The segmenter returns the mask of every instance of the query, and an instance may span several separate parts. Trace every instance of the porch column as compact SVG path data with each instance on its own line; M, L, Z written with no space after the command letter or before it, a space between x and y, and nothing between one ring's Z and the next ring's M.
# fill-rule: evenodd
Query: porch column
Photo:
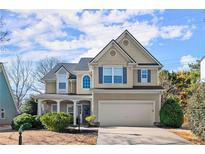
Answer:
M77 115L76 116L77 112L77 100L73 100L73 125L76 125L76 121Z
M41 110L42 106L42 101L37 100L39 101L37 102L38 104L38 115L41 115L42 113L42 108Z
M57 112L60 112L60 101L57 101Z

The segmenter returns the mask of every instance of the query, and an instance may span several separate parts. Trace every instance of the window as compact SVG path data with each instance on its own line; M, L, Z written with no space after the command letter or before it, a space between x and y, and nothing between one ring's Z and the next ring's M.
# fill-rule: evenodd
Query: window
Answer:
M71 114L72 116L73 114L73 105L71 104L67 104L67 113Z
M123 69L121 68L114 68L114 83L122 83L123 82L123 78L122 80L123 76Z
M86 88L84 89L90 88L90 77L87 75L86 74L83 78L83 88Z
M142 69L141 72L141 82L146 83L148 82L148 70L146 69Z
M66 90L66 75L64 74L59 74L59 80L58 78L59 82L59 88L58 86L59 90Z
M103 71L103 79L104 83L112 83L112 68L104 68Z
M51 112L57 112L57 104L51 104Z
M121 67L104 67L103 70L103 83L114 83L118 84L119 83L123 83L123 68Z
M1 109L1 114L0 118L3 119L5 118L5 110L3 109Z

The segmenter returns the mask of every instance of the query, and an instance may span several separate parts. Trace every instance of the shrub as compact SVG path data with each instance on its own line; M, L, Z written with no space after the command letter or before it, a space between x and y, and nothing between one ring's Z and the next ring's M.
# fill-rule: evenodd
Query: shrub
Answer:
M33 118L32 128L39 129L40 129L44 128L40 120L40 117L42 116L38 115L34 115Z
M58 113L47 113L41 116L40 119L40 120L45 127L46 128L51 131L62 132L64 131L66 127L67 127L71 124L72 120L72 116L69 114L63 113L65 112L62 112Z
M20 109L21 113L25 113L33 115L36 115L37 113L37 103L33 98L29 98L29 99L25 101L22 105Z
M183 122L183 113L182 109L179 104L177 100L173 98L168 98L162 107L160 111L160 120L161 124L162 124L168 127L178 128L181 127L181 126Z
M96 117L97 116L91 115L93 116L88 116L84 119L90 124L91 124L95 121Z
M13 120L11 125L13 129L18 130L21 126L22 125L26 125L22 128L25 129L30 129L32 128L32 124L34 120L34 117L33 119L32 115L25 113L22 114L17 116L13 119Z
M192 97L189 99L188 104L188 109L189 123L189 127L194 134L203 140L205 140L205 106L205 92L204 94L205 89L205 85L201 85L197 88L196 92L194 92Z

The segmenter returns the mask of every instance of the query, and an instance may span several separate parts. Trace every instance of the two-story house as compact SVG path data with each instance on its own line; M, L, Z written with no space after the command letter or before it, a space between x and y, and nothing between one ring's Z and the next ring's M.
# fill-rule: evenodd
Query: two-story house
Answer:
M205 56L201 59L200 64L200 80L201 82L205 82Z
M79 63L58 63L43 79L45 82L45 94L41 94L34 97L38 100L38 115L47 112L67 112L73 115L73 122L76 126L76 119L79 114L82 123L85 123L85 117L89 115L95 115L101 126L152 126L155 122L159 122L159 113L161 106L161 96L163 89L159 84L159 72L163 65L144 47L136 40L132 34L126 30L115 40L111 40L94 58L81 58Z

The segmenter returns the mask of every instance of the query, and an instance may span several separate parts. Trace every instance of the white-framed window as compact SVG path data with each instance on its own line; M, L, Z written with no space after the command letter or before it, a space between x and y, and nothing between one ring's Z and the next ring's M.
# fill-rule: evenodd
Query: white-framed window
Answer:
M68 88L68 84L67 73L62 67L58 72L57 75L57 92L60 93L66 93Z
M123 68L121 67L103 67L103 83L110 83L119 84L123 83Z
M147 83L148 81L148 70L146 69L142 69L141 72L141 82L143 83Z
M51 112L57 112L57 104L51 104Z
M67 104L67 113L71 114L72 116L73 114L73 104Z
M91 79L89 75L84 75L82 79L82 85L83 89L90 89L91 81Z
M3 119L5 118L5 109L2 108L0 111L0 118Z

